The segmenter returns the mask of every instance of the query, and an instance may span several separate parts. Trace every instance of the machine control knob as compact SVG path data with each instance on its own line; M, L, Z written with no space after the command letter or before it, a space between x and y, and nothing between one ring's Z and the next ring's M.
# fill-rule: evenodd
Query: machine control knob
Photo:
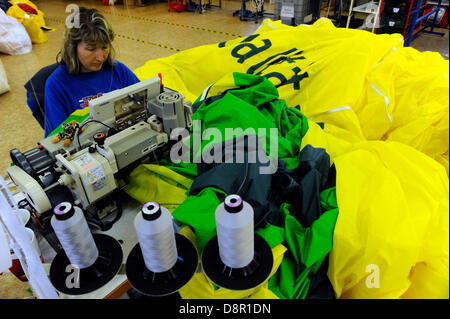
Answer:
M96 133L93 137L95 142L100 146L102 146L103 145L106 138L105 134L101 132Z

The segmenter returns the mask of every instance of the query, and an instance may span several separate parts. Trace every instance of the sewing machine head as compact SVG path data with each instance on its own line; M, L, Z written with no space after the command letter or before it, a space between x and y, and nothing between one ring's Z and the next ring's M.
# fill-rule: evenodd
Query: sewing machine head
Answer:
M159 76L108 93L89 102L89 117L81 123L68 123L63 131L59 135L59 140L52 136L38 142L38 147L22 153L16 149L10 151L14 165L6 170L12 180L25 195L30 205L40 214L49 210L62 201L70 201L89 211L100 211L96 205L118 189L117 175L148 158L150 154L168 145L170 140L170 133L174 128L191 126L191 103L184 101L184 96L161 85Z

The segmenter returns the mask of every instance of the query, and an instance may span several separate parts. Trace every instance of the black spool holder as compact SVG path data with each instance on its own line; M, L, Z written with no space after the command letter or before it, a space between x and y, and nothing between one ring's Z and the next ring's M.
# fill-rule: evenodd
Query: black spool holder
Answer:
M174 293L187 284L194 274L198 265L198 254L196 249L189 239L177 233L175 233L175 239L178 256L176 263L170 270L163 272L153 272L146 267L139 242L137 243L131 251L127 259L126 266L126 274L130 284L138 292L147 296L160 297L170 295Z
M214 236L206 245L203 250L202 257L202 267L205 274L214 284L223 288L231 290L246 290L254 288L263 283L269 276L272 270L274 261L271 249L267 242L259 234L254 234L254 255L253 259L247 266L240 268L233 268L229 267L222 262L219 251L218 237Z
M224 264L220 256L218 237L217 235L210 239L203 250L202 257L202 265L205 275L215 284L223 288L231 290L246 290L254 288L263 283L269 276L273 267L273 255L270 247L264 239L257 234L254 234L254 253L253 258L246 267L238 268L232 268ZM241 212L244 207L244 202L241 196L234 194L226 196L224 203L224 209L230 214L236 214Z
M79 269L67 267L71 264L63 248L56 255L51 264L49 273L50 281L57 290L63 293L73 295L79 295L89 293L103 286L111 280L117 273L122 265L123 257L122 249L118 241L112 237L104 234L92 234L99 253L96 261L89 267ZM78 284L68 277L72 275L74 280L78 280ZM79 271L79 275L76 279L75 271Z

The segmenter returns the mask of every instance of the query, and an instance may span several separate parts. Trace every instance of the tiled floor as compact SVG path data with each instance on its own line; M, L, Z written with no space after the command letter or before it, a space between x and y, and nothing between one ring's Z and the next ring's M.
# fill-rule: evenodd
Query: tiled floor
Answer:
M2 175L10 164L9 150L16 148L23 152L36 146L36 142L43 138L43 131L32 115L26 103L26 94L23 86L32 75L44 66L54 63L56 55L62 43L65 20L67 16L66 7L70 4L99 8L112 23L118 36L115 42L117 50L117 58L132 69L142 66L147 60L168 56L182 50L206 44L216 43L251 34L257 29L260 23L242 21L236 16L231 15L242 6L240 0L222 1L222 8L213 7L202 14L195 12L168 12L168 5L166 1L150 0L150 4L142 7L132 5L134 1L128 0L129 5L102 6L102 0L35 0L33 1L44 14L47 25L56 29L56 31L47 33L48 42L33 45L33 51L25 55L11 56L0 53L0 57L6 70L11 91L0 96L0 171ZM445 37L422 34L414 40L412 46L422 51L428 50L437 51L448 58L449 45L448 30L440 29L446 33ZM273 12L273 5L266 1L265 8L268 13ZM211 0L211 4L218 4L220 0Z

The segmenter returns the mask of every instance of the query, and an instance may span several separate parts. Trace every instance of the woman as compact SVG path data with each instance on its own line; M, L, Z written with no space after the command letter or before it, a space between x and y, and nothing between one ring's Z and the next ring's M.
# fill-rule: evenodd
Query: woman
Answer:
M114 60L114 49L112 45L114 38L114 32L110 24L98 10L79 7L79 27L67 28L65 35L64 46L57 56L57 61L61 64L51 75L47 80L45 88L45 137L56 128L72 113L77 109L88 107L88 102L108 92L134 84L140 81L132 71L119 61Z

